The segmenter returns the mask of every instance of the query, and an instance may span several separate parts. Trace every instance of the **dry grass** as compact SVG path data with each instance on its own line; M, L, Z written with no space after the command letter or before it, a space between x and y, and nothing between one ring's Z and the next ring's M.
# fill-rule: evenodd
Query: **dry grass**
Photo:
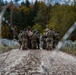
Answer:
M20 47L18 46L12 46L0 45L0 53L4 53L9 51L13 49L18 49Z
M13 48L5 46L4 46L0 46L0 53L4 53L9 51Z
M76 57L76 48L70 48L64 47L66 48L61 48L61 51L65 52L69 54L75 55Z

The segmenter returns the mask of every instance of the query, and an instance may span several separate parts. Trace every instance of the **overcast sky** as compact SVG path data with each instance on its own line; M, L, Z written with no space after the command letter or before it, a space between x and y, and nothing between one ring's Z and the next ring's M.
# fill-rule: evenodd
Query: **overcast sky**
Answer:
M51 1L74 1L74 0L51 0ZM25 1L25 0L20 0L20 2ZM34 2L35 0L29 0L31 2L33 1ZM7 0L8 2L12 0ZM5 2L6 0L4 0ZM39 1L39 0L38 0ZM44 0L45 1L45 0ZM46 0L47 1L47 0Z
M74 0L51 0L52 1L52 3L55 3L57 2L61 4L65 4L65 2L69 2L69 4L73 3ZM29 0L31 3L32 1L35 2L35 0ZM26 0L20 0L20 2L19 3ZM7 0L9 3L11 0ZM4 0L5 2L6 0ZM47 2L48 0L46 0ZM39 1L39 0L38 0ZM44 0L45 1L45 0ZM49 0L50 1L50 0Z
M25 0L20 0L20 2L25 1ZM36 0L29 0L31 2ZM11 0L7 0L9 3ZM4 0L5 2L6 0ZM12 1L13 1L13 0Z

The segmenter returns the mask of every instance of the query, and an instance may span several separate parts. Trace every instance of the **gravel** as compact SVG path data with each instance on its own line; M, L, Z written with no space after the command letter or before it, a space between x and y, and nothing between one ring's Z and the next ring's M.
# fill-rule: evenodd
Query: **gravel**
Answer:
M53 61L52 59L52 62L50 61L51 57L51 53L55 51L38 50L24 50L14 49L9 52L2 54L0 54L0 75L76 75L76 57L62 52L60 51L59 51Z

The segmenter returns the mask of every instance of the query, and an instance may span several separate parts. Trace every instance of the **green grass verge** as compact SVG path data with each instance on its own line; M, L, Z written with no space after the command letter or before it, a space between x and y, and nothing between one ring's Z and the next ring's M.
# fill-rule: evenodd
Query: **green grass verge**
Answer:
M66 48L61 48L61 51L65 52L69 54L74 55L76 56L76 48L70 48L64 47Z
M4 53L9 51L13 49L18 49L20 47L17 46L9 47L5 45L1 45L0 48L0 53Z
M0 53L4 53L9 51L13 48L10 48L6 46L0 46Z

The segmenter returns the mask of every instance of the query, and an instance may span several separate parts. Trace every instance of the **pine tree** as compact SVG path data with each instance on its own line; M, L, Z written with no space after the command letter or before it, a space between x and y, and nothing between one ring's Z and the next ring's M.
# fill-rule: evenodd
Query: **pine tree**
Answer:
M30 3L28 0L26 0L26 6L29 7Z
M21 2L21 5L26 5L25 2Z
M3 0L0 0L0 6L4 5L4 4Z
M36 16L39 9L39 5L37 0L36 0L34 4L34 15Z

